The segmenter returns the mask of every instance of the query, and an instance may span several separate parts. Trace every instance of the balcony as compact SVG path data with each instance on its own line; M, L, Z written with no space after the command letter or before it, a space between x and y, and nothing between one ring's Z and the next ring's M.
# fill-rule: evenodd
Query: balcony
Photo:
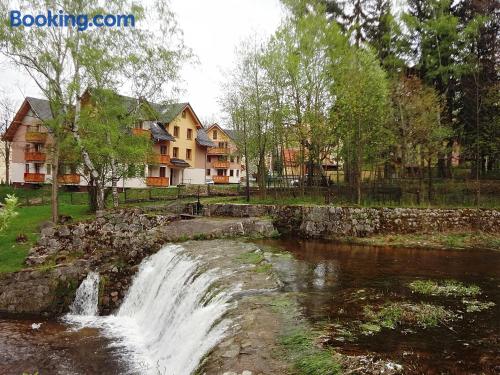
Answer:
M227 169L231 166L230 165L229 161L215 161L217 162L212 162L212 167L216 169Z
M37 173L24 173L24 182L31 183L41 183L45 182L45 174Z
M215 184L228 184L229 182L229 176L213 176L212 178Z
M45 162L46 158L46 154L41 152L35 151L25 151L25 161L30 162Z
M169 178L167 177L147 177L146 180L146 185L152 187L168 187L169 185Z
M213 147L208 149L208 154L211 155L226 155L230 153L229 148L221 147Z
M26 142L35 143L45 143L47 140L47 133L45 132L36 131L28 130L25 135L25 140Z
M80 184L80 175L76 174L66 174L62 175L59 175L58 177L58 181L60 184L69 185L76 185Z
M151 135L151 134L150 130L138 128L133 128L132 130L132 134L135 136L141 136L150 137Z
M153 161L152 159L151 164L169 164L170 162L170 156L168 155L164 155L160 154L158 155L154 155L153 157Z

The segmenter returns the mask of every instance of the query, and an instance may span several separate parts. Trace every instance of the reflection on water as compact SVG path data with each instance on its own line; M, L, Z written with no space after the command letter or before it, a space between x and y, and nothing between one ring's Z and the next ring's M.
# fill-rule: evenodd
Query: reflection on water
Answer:
M459 313L464 318L448 326L416 331L411 333L387 329L374 336L361 336L354 341L342 340L332 343L336 350L349 354L370 354L394 360L405 365L405 373L445 374L500 373L500 253L485 251L458 251L388 248L348 245L322 241L299 241L295 240L271 240L259 241L260 245L276 247L294 254L292 259L277 257L275 266L283 277L286 290L299 292L299 302L305 316L320 327L333 327L362 318L364 305L389 301L425 301L441 304ZM477 284L482 290L481 299L495 302L496 306L480 313L465 313L460 301L447 298L425 297L413 294L406 284L416 279L454 279L467 283ZM334 339L336 332L331 328Z
M37 370L40 375L80 375L124 374L125 370L120 366L117 355L109 346L109 341L105 339L94 329L84 329L76 331L71 330L64 324L52 321L24 319L4 319L0 317L0 375L19 375L23 373L33 374ZM32 329L40 324L39 329Z

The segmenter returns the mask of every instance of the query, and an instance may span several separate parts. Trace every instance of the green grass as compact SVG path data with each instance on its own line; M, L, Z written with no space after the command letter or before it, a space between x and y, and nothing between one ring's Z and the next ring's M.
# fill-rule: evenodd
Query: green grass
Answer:
M377 326L390 329L394 329L401 325L422 327L421 328L435 327L442 323L453 320L455 317L453 313L441 306L424 303L419 303L415 304L402 302L392 302L375 309L369 306L364 306L364 314L367 321L359 326L365 334L372 334L378 332Z
M417 280L412 282L408 285L413 292L422 294L426 295L439 296L450 296L457 297L474 296L478 295L482 292L479 287L475 285L466 285L458 281L454 280L446 280L442 282L438 282L431 280Z
M17 271L23 268L23 263L28 253L30 247L34 244L38 237L38 227L40 223L50 220L51 215L50 206L45 205L41 206L19 207L18 214L12 221L6 231L0 234L0 273L11 272ZM79 220L91 217L86 206L61 204L60 209L60 214L72 216L74 220ZM27 243L16 243L16 237L23 232L28 238Z
M252 252L247 252L242 254L237 257L237 259L239 262L248 264L252 264L256 265L260 263L264 260L264 255L260 252L254 251L250 251Z
M299 326L280 338L280 343L284 349L288 360L292 362L297 374L302 375L332 375L341 373L341 368L335 359L333 350L319 348L315 343L313 333L308 329Z

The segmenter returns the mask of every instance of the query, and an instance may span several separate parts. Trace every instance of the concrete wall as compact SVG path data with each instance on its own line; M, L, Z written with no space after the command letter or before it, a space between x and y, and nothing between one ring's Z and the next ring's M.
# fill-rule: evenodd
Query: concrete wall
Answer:
M440 231L460 231L477 230L494 233L500 233L500 210L488 209L429 209L407 208L361 208L318 206L283 206L261 205L227 204L212 204L204 206L204 214L208 216L230 216L239 217L262 216L271 216L275 225L281 233L293 233L302 237L321 238L340 236L353 236L362 237L379 233L424 233Z

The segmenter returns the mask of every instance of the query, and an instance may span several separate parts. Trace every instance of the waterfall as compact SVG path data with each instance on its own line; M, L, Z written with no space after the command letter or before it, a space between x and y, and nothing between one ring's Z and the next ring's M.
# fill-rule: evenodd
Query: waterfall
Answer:
M233 294L237 291L237 287L226 289L219 288L217 282L223 275L222 271L215 269L206 270L202 262L189 256L181 245L167 245L158 252L143 261L121 306L115 315L88 320L87 325L101 328L105 335L111 337L123 352L123 356L130 363L132 372L143 374L189 375L195 371L203 357L222 339L231 322L222 318L231 305L230 300Z
M83 281L77 289L75 299L70 308L71 315L80 316L93 316L97 315L98 311L98 304L99 282L99 274L91 271Z

